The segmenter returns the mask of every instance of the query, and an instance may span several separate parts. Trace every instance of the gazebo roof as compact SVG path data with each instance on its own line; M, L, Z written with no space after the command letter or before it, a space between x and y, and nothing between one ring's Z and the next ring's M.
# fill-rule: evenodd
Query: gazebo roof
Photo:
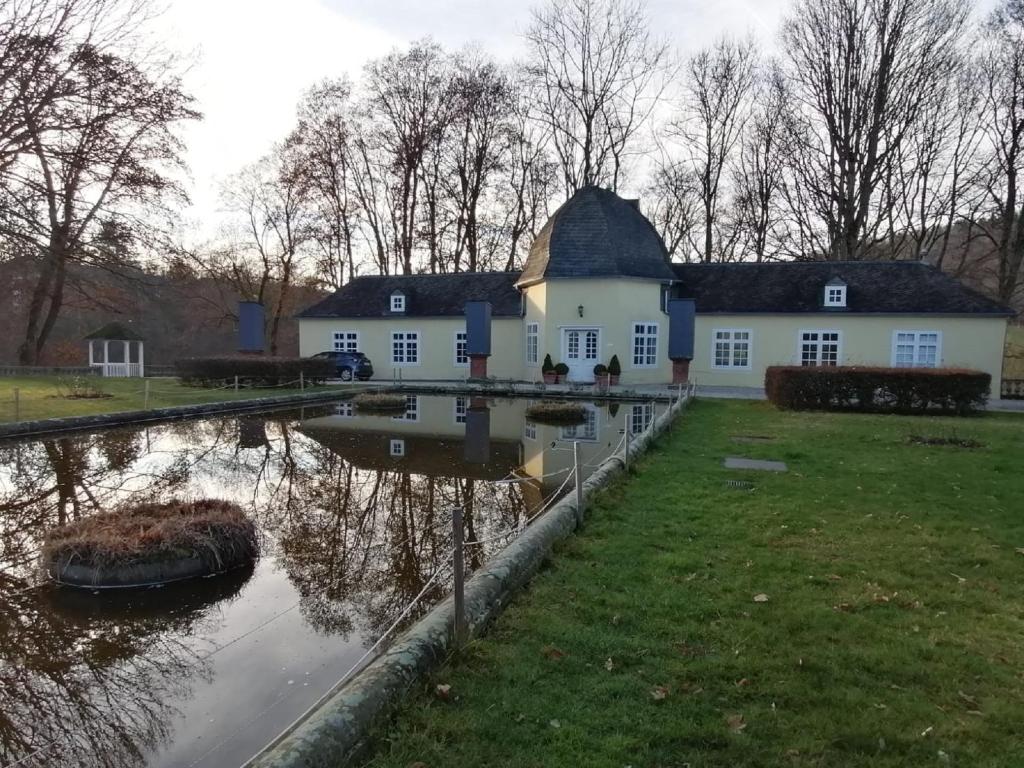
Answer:
M132 329L119 322L115 321L106 324L100 328L90 333L83 338L86 340L110 340L133 341L142 341L143 337Z

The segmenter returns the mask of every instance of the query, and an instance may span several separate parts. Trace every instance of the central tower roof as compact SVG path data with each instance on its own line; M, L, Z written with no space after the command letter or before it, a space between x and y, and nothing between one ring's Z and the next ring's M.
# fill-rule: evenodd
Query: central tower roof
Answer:
M669 264L669 259L663 241L647 218L642 215L635 201L625 200L612 191L594 186L588 186L580 189L551 216L532 244L525 267L516 284L520 287L551 278L585 278L630 277L670 280L677 279Z

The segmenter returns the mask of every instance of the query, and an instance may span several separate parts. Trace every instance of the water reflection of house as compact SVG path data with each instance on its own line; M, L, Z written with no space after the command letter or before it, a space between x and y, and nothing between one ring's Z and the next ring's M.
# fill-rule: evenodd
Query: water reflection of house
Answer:
M514 475L537 481L531 485L543 496L557 488L574 469L573 442L578 442L585 474L619 449L627 426L635 435L648 427L660 406L650 403L585 404L587 414L584 423L567 427L530 422L524 414L530 401L409 395L407 412L399 416L363 415L351 404L340 404L337 413L303 421L301 431L360 468L397 471L432 476L443 475L495 481Z

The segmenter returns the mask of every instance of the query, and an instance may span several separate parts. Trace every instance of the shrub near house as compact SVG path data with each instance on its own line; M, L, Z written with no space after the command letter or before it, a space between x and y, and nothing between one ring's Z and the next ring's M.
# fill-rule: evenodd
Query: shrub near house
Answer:
M795 410L855 410L882 413L918 413L933 412L967 414L983 406L990 392L991 376L985 372L955 369L772 366L766 370L765 387L768 400L780 408Z

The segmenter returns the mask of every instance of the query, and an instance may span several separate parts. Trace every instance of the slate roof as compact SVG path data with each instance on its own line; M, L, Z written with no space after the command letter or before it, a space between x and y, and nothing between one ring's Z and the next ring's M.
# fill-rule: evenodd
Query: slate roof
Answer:
M142 336L131 328L119 322L115 321L107 324L85 336L83 340L110 340L141 341L145 339Z
M697 313L791 313L824 312L883 314L952 314L1013 316L1012 310L967 287L951 276L929 265L914 261L865 261L861 262L798 262L695 264L674 264L673 268L681 284L677 289L680 298L694 298ZM824 286L836 277L847 283L847 306L843 308L823 307Z
M463 316L466 301L485 300L492 304L492 316L521 316L521 295L515 287L517 272L461 272L459 273L388 276L369 276L357 277L330 296L300 313L299 318L336 317L360 318L391 317ZM406 295L406 309L404 313L390 312L390 297L397 290Z
M523 285L550 278L632 277L670 280L674 277L663 241L653 226L641 213L635 201L626 201L612 191L593 186L580 189L551 216L532 244L524 270L516 284Z

